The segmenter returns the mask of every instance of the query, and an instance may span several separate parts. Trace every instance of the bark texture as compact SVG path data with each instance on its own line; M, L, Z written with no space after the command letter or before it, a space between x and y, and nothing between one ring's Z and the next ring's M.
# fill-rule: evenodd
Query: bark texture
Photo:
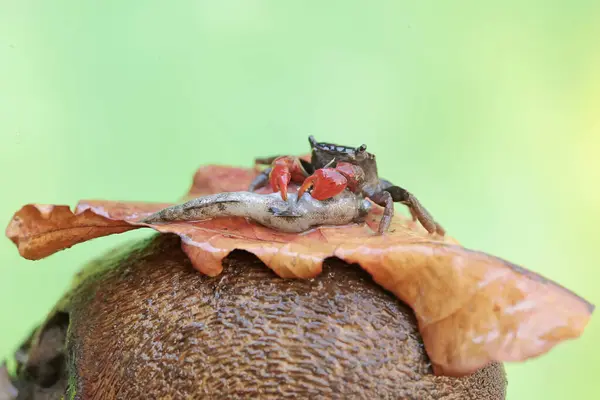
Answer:
M181 249L178 236L162 235L109 254L85 268L77 278L72 291L62 300L46 323L40 328L26 346L27 360L21 365L17 385L22 399L59 398L66 393L68 399L233 399L240 398L271 399L299 398L356 399L465 399L496 400L505 398L506 378L502 364L492 364L465 378L433 377L412 310L372 281L369 275L359 268L334 259L327 260L323 273L312 280L290 280L279 278L252 255L240 251L228 257L223 273L215 278L197 273Z

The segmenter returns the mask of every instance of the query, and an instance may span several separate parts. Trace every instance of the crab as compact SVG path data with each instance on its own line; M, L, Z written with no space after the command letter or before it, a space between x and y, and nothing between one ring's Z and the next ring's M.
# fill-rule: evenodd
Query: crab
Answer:
M319 142L311 135L309 141L311 148L311 162L298 157L290 156L277 156L265 158L257 158L254 162L258 165L270 165L253 180L248 189L252 192L269 185L275 192L279 192L284 201L288 201L288 187L291 182L301 185L296 196L297 201L302 201L304 194L308 193L315 200L325 200L330 199L345 191L349 191L360 197L367 199L384 208L383 216L378 227L378 233L382 234L388 230L394 213L394 202L401 203L407 206L413 219L418 221L431 234L445 235L445 231L413 194L385 179L379 177L375 155L366 151L367 147L364 143L357 147L352 147L323 142Z

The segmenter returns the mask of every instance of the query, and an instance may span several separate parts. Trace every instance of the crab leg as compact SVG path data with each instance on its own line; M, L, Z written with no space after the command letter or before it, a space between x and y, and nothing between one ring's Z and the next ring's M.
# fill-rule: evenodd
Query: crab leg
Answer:
M383 189L383 193L389 193L394 202L402 203L408 207L413 220L418 220L425 229L430 233L436 233L440 235L445 235L445 229L438 223L437 223L433 217L414 195L399 186L395 186L390 184L391 186L386 187ZM389 182L381 180L386 184Z
M253 192L267 185L269 181L269 175L272 169L273 168L269 167L264 170L258 175L255 177L247 189L251 192Z
M139 222L153 224L171 223L181 221L199 221L222 217L245 217L270 228L280 231L298 233L323 225L341 225L363 221L370 207L369 202L349 192L344 192L331 201L323 202L314 199L308 196L300 202L296 201L296 194L289 194L289 201L283 201L279 193L261 194L249 192L227 192L197 198L183 204L169 207L155 213Z
M394 213L394 202L392 197L390 193L385 191L381 191L370 197L375 203L383 207L384 207L384 212L379 224L378 231L379 234L382 234L387 231L391 223Z

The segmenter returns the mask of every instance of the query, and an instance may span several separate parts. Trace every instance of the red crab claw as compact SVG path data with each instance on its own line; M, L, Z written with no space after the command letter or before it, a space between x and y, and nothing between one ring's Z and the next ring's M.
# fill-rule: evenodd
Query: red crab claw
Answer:
M312 188L311 195L315 200L324 200L335 196L343 191L349 183L342 173L333 168L323 168L315 171L315 173L307 178L306 179L298 192L298 199L300 199L305 192L310 188Z
M283 200L287 202L287 189L291 180L302 182L307 175L300 161L297 157L287 156L282 156L274 160L272 164L272 169L269 175L270 184L273 190L280 191Z
M345 177L347 181L347 188L353 192L357 192L360 186L365 180L365 174L362 168L356 165L350 163L344 162L338 162L335 169Z

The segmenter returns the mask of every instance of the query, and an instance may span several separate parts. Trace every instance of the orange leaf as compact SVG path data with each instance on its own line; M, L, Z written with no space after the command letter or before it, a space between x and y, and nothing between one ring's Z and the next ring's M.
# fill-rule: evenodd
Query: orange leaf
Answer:
M282 278L311 278L321 273L324 259L334 256L351 263L356 263L371 274L375 281L412 307L417 318L426 349L437 374L460 376L472 373L492 361L520 361L543 354L562 341L580 336L589 320L593 306L568 290L534 273L491 255L466 249L449 237L431 236L418 224L399 215L394 216L389 232L382 236L375 234L381 215L381 208L372 209L365 223L332 227L321 227L299 234L278 232L240 217L217 218L200 222L178 222L156 225L138 222L169 204L96 201L82 201L73 213L67 206L26 205L15 214L6 231L7 236L17 245L22 256L31 259L39 259L83 241L146 226L165 233L174 233L182 237L182 247L198 271L214 277L222 271L221 261L234 249L242 249L253 253ZM214 166L206 166L197 171L188 196L206 195L224 191L243 191L259 170Z

